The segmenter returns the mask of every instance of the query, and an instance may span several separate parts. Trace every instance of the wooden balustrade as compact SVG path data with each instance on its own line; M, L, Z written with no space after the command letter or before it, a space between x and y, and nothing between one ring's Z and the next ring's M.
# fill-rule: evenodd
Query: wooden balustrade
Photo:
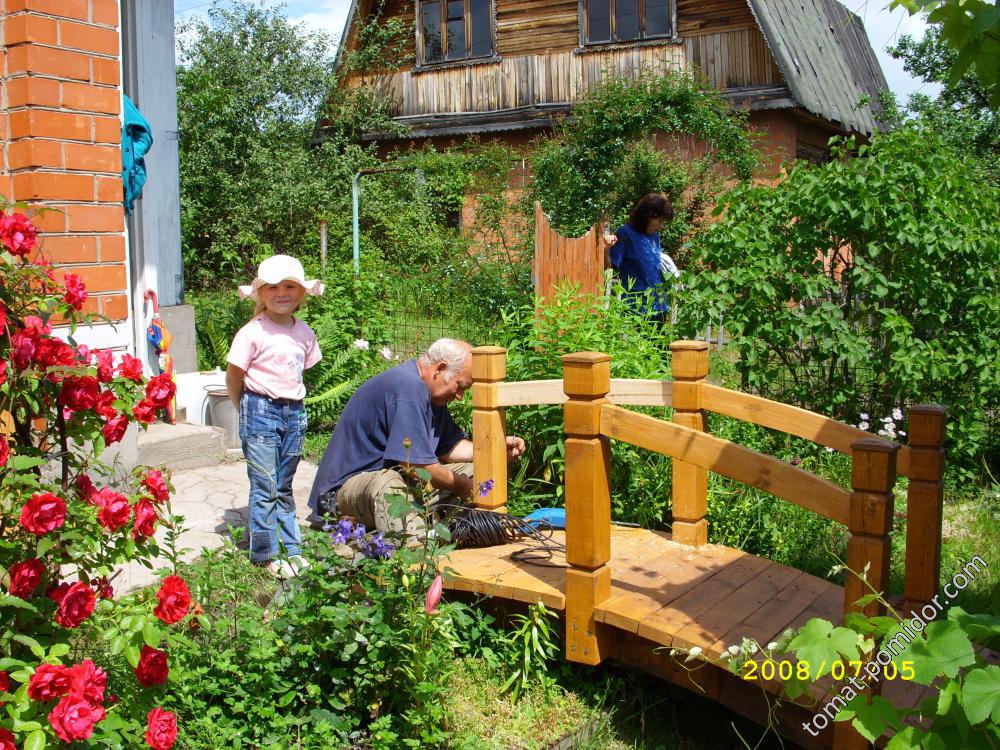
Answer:
M598 664L610 655L611 644L605 625L595 621L595 607L610 596L611 583L610 556L610 448L608 438L600 434L601 407L608 402L606 397L610 388L610 356L603 354L585 352L562 356L565 394L569 398L564 405L566 501L566 559L567 563L565 587L566 605L566 655L569 660L589 664Z
M910 458L907 474L910 478L907 496L907 521L904 590L906 611L917 609L931 602L939 590L943 495L943 477L945 461L944 443L947 410L942 406L916 405L909 410L909 430Z
M474 451L473 468L473 483L477 487L492 479L493 488L484 498L475 493L473 499L477 508L506 512L508 489L505 413L500 401L499 393L501 382L506 376L506 350L500 347L486 346L472 349L472 385Z
M708 346L707 342L687 341L676 341L671 344L673 384L672 397L674 410L673 423L702 432L707 432L706 413L702 410L701 389L708 372ZM692 546L706 545L708 539L707 504L707 471L704 467L673 458L672 469L673 473L672 500L673 517L672 534L675 541Z

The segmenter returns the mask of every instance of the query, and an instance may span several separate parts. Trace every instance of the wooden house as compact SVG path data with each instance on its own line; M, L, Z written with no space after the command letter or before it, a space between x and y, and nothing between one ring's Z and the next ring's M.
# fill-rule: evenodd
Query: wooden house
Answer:
M772 154L771 168L790 158L823 159L828 138L834 134L869 134L879 128L876 99L887 86L860 19L834 0L513 0L353 0L338 59L358 45L360 28L378 12L381 19L398 18L409 28L404 63L366 82L390 102L393 118L410 129L402 141L371 132L362 137L385 140L387 149L419 138L448 143L473 133L490 135L512 144L522 144L552 126L553 118L564 113L608 72L631 76L644 67L653 70L696 68L733 103L749 108L752 125L763 134L761 147ZM358 79L348 79L347 85L361 85Z

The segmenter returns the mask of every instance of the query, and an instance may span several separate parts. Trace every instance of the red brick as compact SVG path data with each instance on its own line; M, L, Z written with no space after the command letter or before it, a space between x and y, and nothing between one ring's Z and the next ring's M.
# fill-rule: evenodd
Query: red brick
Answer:
M121 232L124 228L124 211L122 205L72 205L67 207L67 223L69 232Z
M100 296L99 298L101 303L101 314L112 320L125 320L128 316L128 308L127 297L123 294Z
M67 217L66 215L67 207L63 206L35 206L38 211L32 220L36 227L44 233L65 233L67 230Z
M125 259L126 243L123 235L111 235L99 237L100 260L104 262L123 262ZM119 194L121 190L121 184L119 180Z
M91 56L83 53L35 45L22 45L9 49L8 54L8 75L23 72L53 76L59 78L89 81L91 76Z
M111 203L118 202L123 200L123 183L120 175L113 177L97 177L96 196L97 201L103 203Z
M120 63L119 59L96 58L92 58L92 65L93 72L92 77L93 83L114 86L119 86L121 74Z
M95 188L93 175L85 174L76 174L61 172L41 172L33 171L14 174L14 187L17 200L31 201L36 200L89 201L94 199Z
M98 259L98 238L94 236L66 235L48 235L42 234L39 241L40 255L58 264L96 263Z
M78 83L64 82L62 86L62 93L61 106L67 109L118 115L120 111L120 93L117 88L97 86L87 83Z
M23 76L7 80L7 94L8 106L13 109L25 106L59 107L59 82L54 79L31 76Z
M8 147L8 169L15 170L38 167L50 167L59 168L63 166L62 147L61 141L30 138L11 143Z
M66 143L63 148L66 169L73 170L83 170L96 173L111 173L120 174L122 167L121 146L97 145L73 143Z
M121 144L121 121L116 117L93 117L93 139L95 143L116 144Z
M89 116L36 109L15 111L10 114L10 138L14 140L30 137L53 138L63 140L80 140L89 141L91 137L91 125Z
M76 267L66 270L80 275L89 293L123 291L126 287L125 265L121 264L114 264L110 265L97 265Z
M73 18L84 21L88 19L88 0L6 0L6 11L11 14L18 11L27 10L67 18Z
M20 14L6 18L4 26L4 44L8 46L25 43L37 43L53 45L57 44L56 20L32 14Z
M61 47L82 50L99 54L118 57L119 52L119 35L115 29L97 27L89 24L82 24L69 21L60 21L59 26L59 43Z
M91 21L96 24L101 24L118 27L118 0L92 0L92 10Z

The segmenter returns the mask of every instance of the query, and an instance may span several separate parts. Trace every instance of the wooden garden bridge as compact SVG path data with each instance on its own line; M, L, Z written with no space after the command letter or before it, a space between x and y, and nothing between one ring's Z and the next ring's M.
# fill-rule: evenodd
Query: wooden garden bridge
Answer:
M519 602L542 602L565 617L567 660L594 665L610 659L648 671L713 699L759 722L768 715L767 695L778 692L777 682L743 680L708 664L693 674L670 658L667 647L699 647L714 658L746 636L764 644L818 616L839 623L867 591L849 574L843 587L741 551L707 543L707 473L711 471L755 487L844 525L850 533L846 564L857 572L868 568L867 578L877 590L888 591L894 486L897 476L908 476L904 598L905 611L924 606L938 593L945 410L937 406L915 406L908 411L909 446L901 446L816 413L708 384L708 343L680 340L672 345L672 381L611 379L608 355L587 352L563 356L563 379L505 383L506 350L482 346L473 351L473 427L476 483L494 479L494 489L479 506L504 513L506 507L505 408L540 404L562 404L564 410L566 505L565 557L557 556L555 568L529 564L512 556L523 544L454 551L449 562L455 574L446 587ZM611 438L667 455L673 460L672 534L612 524L610 514ZM807 439L852 457L852 487L848 490L795 466L713 436L706 429L710 411ZM814 736L802 727L842 687L828 679L813 687L817 705L806 699L784 703L776 716L782 735L806 747L860 748L869 746L847 723L838 723ZM928 690L911 682L889 681L881 690L888 699L916 705ZM627 410L624 406L668 406L674 411L670 422ZM875 601L864 608L871 615L881 606Z

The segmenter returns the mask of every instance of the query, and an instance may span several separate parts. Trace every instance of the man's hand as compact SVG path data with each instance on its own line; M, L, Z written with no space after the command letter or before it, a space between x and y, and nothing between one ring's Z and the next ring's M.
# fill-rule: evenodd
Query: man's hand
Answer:
M506 448L508 460L515 460L519 458L523 455L526 449L526 444L523 438L516 436L506 436Z

